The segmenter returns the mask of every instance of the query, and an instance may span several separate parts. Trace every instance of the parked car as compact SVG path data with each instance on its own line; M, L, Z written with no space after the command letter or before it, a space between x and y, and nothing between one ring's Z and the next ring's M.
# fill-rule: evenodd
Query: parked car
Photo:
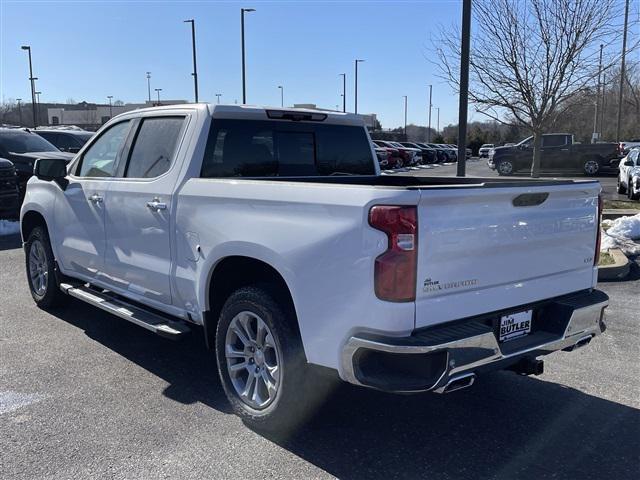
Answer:
M640 139L635 139L633 140L620 142L619 145L619 151L621 156L625 156L629 153L631 149L638 147L640 147Z
M390 157L388 157L388 168L391 169L402 168L404 164L403 156L398 148L391 146L388 142L380 140L373 140L373 144L379 148L385 149L390 153Z
M449 161L449 157L448 150L444 148L439 144L427 143L422 143L419 145L424 145L436 151L437 163L445 163Z
M12 162L6 159L0 158L0 218L18 218L20 206L19 200L18 179L15 168Z
M45 309L73 297L167 338L180 339L193 328L215 352L218 374L231 407L246 422L259 430L288 432L316 410L326 391L319 369L352 384L393 392L448 392L471 386L479 375L494 369L509 369L523 375L543 373L541 355L583 347L604 330L603 311L609 302L606 294L596 289L600 208L598 181L381 176L364 122L357 115L305 109L277 110L231 105L186 104L129 111L107 122L68 166L64 159L37 159L21 212L28 287L35 304ZM128 333L114 324L110 336Z
M481 158L485 157L488 158L490 150L494 148L494 144L484 144L480 147L479 152L479 157Z
M398 142L391 141L387 143L399 150L401 155L403 159L404 166L416 166L420 164L422 160L422 153L419 148L407 147Z
M7 128L0 128L0 158L4 158L11 161L14 165L18 176L18 180L21 197L24 195L27 180L33 175L33 169L36 158L60 158L69 161L73 158L73 154L62 152L46 140L33 132L25 129Z
M80 149L95 133L91 132L74 130L52 129L41 129L39 128L33 131L64 152L77 153Z
M617 192L620 194L626 194L630 200L640 200L640 148L634 148L629 151L627 156L623 158L619 165L619 172L617 180Z
M436 162L437 158L436 151L433 149L421 144L410 142L399 142L405 147L417 149L421 152L420 157L420 164L431 164Z
M386 169L390 168L390 161L392 157L391 151L387 149L375 146L374 145L374 149L381 169Z
M575 172L580 171L586 175L592 176L597 174L604 167L617 167L619 162L618 155L618 145L614 143L582 144L574 142L573 135L564 133L543 134L540 170L544 172L570 171ZM496 147L492 158L492 162L489 166L497 170L500 175L509 175L518 171L530 170L533 156L533 137L528 137L513 147Z

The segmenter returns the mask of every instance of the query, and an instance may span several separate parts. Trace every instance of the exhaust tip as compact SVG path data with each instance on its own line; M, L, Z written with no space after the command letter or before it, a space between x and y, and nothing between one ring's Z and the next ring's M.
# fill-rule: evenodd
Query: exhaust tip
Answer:
M436 390L439 393L449 393L469 387L473 385L477 376L473 373L451 378L446 385L440 389Z

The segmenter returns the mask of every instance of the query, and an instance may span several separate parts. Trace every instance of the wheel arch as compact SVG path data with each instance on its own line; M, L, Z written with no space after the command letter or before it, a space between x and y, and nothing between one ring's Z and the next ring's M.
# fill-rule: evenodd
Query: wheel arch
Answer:
M21 219L20 228L23 242L25 242L32 230L38 226L43 226L49 235L49 229L46 221L44 216L39 212L35 210L31 210L24 212Z

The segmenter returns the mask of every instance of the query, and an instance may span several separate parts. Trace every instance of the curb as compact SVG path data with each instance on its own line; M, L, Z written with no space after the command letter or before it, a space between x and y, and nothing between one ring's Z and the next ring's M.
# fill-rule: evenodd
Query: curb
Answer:
M607 252L614 258L614 264L610 265L602 266L598 268L598 281L604 281L617 280L622 279L627 276L630 270L630 263L631 263L624 253L619 249L611 249Z
M613 220L620 217L625 216L632 216L640 213L640 210L622 209L604 209L602 215L603 219Z

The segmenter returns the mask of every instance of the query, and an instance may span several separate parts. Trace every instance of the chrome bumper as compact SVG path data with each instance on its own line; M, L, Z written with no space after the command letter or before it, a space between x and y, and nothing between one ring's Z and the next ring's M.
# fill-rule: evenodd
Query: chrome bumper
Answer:
M437 391L441 394L448 385L474 374L479 369L491 369L492 363L498 369L521 358L532 358L559 350L569 350L586 345L594 337L604 331L604 310L608 305L608 297L602 292L595 290L586 294L550 302L545 307L552 307L551 312L560 311L565 319L545 318L546 322L554 322L555 333L544 331L529 335L526 346L514 349L515 340L500 344L492 327L472 320L467 323L459 323L448 333L443 333L444 329L423 331L410 337L398 338L364 334L349 337L342 351L342 377L352 384L399 392ZM363 352L382 352L400 357L422 354L426 358L425 354L438 354L439 366L426 384L417 389L414 385L407 388L397 386L386 388L378 382L370 382L359 368L357 357ZM392 375L387 371L386 379ZM438 342L444 337L452 337Z

